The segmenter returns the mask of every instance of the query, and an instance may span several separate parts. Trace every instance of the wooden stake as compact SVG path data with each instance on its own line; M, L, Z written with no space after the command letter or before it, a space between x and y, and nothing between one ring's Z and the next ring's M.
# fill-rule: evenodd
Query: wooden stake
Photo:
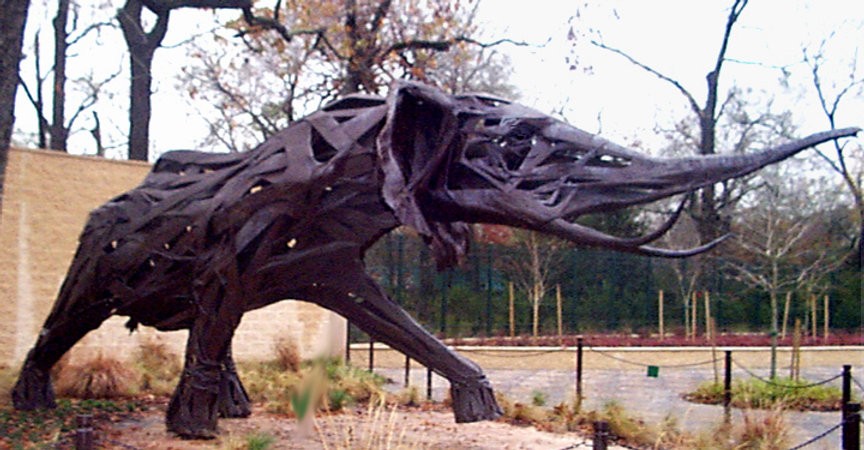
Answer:
M717 335L716 330L716 323L713 317L709 321L709 326L707 334L709 335L711 347L713 369L714 373L715 383L719 385L720 381L719 374L717 352L717 346L716 339Z
M514 303L515 297L513 281L508 283L509 299L509 331L510 337L515 337L515 318Z
M796 317L794 327L793 334L792 357L790 373L790 377L797 382L800 378L801 347L801 336L802 332L801 327L801 319Z
M792 290L787 291L785 299L783 315L781 330L781 338L785 338L787 333L787 324L789 319L789 315L791 306Z
M711 325L712 322L710 304L710 293L706 290L704 293L704 300L705 322L705 333L709 341L712 337L713 329Z
M830 323L829 314L829 296L826 294L823 301L823 315L824 313L823 322L823 336L826 341L829 336L829 321Z
M697 322L698 318L698 302L697 291L693 291L691 299L692 303L691 310L691 324L692 328L691 333L691 337L696 340L698 328Z
M659 289L658 294L658 328L660 339L663 340L665 335L664 330L664 291Z
M811 337L816 338L818 335L818 309L817 305L818 303L816 295L811 295L810 298L811 320Z
M559 340L563 340L563 322L562 299L562 295L561 291L560 284L556 284L556 292L557 314L557 320L558 332Z

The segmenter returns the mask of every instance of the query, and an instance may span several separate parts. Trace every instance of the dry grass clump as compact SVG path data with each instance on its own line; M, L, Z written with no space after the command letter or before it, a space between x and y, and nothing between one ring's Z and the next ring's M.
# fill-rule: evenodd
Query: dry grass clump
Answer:
M9 367L4 365L0 365L0 407L11 405L11 391L15 382L17 373Z
M56 391L58 396L86 399L106 399L131 397L137 393L138 375L124 363L116 359L100 355L80 364L67 365L59 371L56 383Z
M785 418L784 410L780 408L775 408L771 410L755 412L747 411L743 416L743 423L734 433L735 439L739 445L737 448L768 450L779 450L789 448L789 430Z
M526 404L518 402L514 402L503 394L496 392L496 399L503 412L503 417L514 424L527 425L539 425L548 422L550 418L549 411L541 407L534 404Z
M302 359L296 343L288 339L280 339L274 346L275 357L274 362L279 369L283 371L298 372L301 367Z
M423 397L421 396L420 389L416 386L410 386L397 393L395 397L396 401L399 405L410 407L416 407L421 405L424 401Z
M395 450L422 449L430 447L422 442L424 436L418 434L413 430L409 430L407 425L400 423L401 415L398 411L396 404L388 404L383 395L370 401L365 413L359 412L355 414L339 416L327 415L315 423L315 429L319 437L322 448L326 450L340 450L363 449L376 450L380 449Z
M178 382L182 369L181 359L178 355L170 351L164 343L149 341L141 344L136 354L134 367L140 372L139 390L155 395L170 395Z

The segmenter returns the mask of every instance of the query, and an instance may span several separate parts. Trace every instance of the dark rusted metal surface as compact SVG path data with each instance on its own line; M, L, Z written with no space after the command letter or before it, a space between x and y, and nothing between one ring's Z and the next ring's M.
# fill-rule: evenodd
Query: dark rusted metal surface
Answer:
M364 269L363 254L377 240L400 224L415 229L429 245L440 268L456 264L467 251L471 223L497 223L546 232L578 243L649 255L682 257L710 249L716 242L682 252L648 246L672 227L677 214L656 231L639 238L616 238L574 223L575 218L586 213L608 211L689 191L728 178L742 176L820 142L855 134L855 128L822 133L762 153L732 157L651 159L531 110L499 99L475 95L451 96L421 84L397 83L387 99L363 96L346 97L295 123L250 152L239 154L210 154L180 150L162 156L142 184L92 212L64 284L13 391L14 404L19 410L55 406L48 370L77 341L112 315L128 316L130 330L141 324L163 330L190 329L184 372L168 407L167 428L182 436L204 438L215 435L217 416L247 417L250 403L231 360L231 339L243 313L286 298L311 301L347 317L377 341L384 342L450 380L456 422L492 419L502 414L487 380L478 366L444 346L387 297Z

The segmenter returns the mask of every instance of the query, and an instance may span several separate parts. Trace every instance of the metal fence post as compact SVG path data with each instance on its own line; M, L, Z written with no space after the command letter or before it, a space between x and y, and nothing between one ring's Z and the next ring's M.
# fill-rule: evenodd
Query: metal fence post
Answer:
M410 357L406 355L405 358L404 379L404 385L406 388L409 387L410 383L410 361L411 361Z
M841 442L843 450L860 449L860 424L861 418L860 414L861 404L851 402L851 386L852 382L851 369L851 365L844 365L842 375L842 402L841 411L842 425Z
M725 350L724 373L724 390L723 397L724 415L727 422L730 420L731 413L732 387L732 350Z
M582 392L582 377L583 355L583 338L578 336L577 341L576 368L576 397L577 401L580 405L583 397Z
M860 450L860 441L861 403L850 402L843 405L844 415L844 421L842 427L842 450Z
M373 372L374 370L374 343L375 343L374 339L370 336L369 341L369 372Z
M75 435L75 450L93 450L93 439L92 416L88 414L80 414L76 417L77 427Z
M427 401L432 401L433 398L432 393L432 370L428 368L427 369Z
M351 343L351 322L346 320L346 328L345 345L346 343L345 352L345 361L346 365L350 365L351 359L351 351L350 347Z
M607 450L608 445L609 431L609 426L608 422L602 421L595 421L594 423L593 450Z

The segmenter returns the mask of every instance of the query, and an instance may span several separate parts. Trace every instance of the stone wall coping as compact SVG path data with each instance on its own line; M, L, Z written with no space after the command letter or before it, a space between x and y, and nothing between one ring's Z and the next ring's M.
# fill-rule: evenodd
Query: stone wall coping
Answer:
M94 155L80 155L72 154L62 151L34 148L10 147L10 152L27 153L35 153L49 157L75 159L91 161L97 163L102 163L128 165L142 167L148 167L153 166L149 162L108 158Z
M457 351L514 352L573 352L577 351L577 346L494 346L458 345L448 347ZM584 349L589 351L593 350L607 352L711 352L713 347L703 346L645 346L641 347L635 346L629 347L591 346L586 345ZM828 352L833 351L864 351L864 345L848 345L844 346L804 346L800 347L802 351ZM771 346L718 346L715 351L752 352L761 352L770 351ZM369 343L352 343L350 347L352 351L369 350ZM388 345L376 341L372 347L376 350L392 350ZM778 351L792 351L792 346L778 346Z

